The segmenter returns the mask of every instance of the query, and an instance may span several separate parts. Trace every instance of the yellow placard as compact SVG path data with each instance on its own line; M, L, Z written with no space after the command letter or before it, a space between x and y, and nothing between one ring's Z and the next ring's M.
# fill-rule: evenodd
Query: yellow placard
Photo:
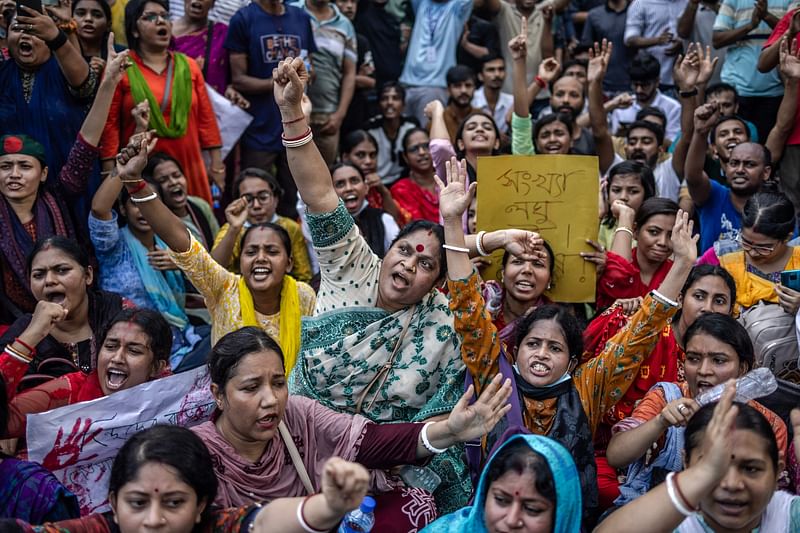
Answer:
M555 264L552 288L546 295L558 302L591 302L595 301L596 273L594 265L583 260L579 254L594 250L586 243L586 239L598 239L598 195L599 191L598 158L594 156L572 155L536 155L532 156L498 156L478 158L477 174L478 178L477 229L489 231L512 228L524 229L539 232L553 248L555 255ZM501 253L494 257L493 266L482 272L484 279L498 279Z

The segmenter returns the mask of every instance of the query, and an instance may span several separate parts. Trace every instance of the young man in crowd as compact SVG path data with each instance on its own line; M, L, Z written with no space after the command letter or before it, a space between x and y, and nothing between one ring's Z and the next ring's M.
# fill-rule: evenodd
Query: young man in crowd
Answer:
M640 52L632 61L630 68L631 87L635 95L635 102L629 107L616 109L611 115L611 126L613 132L617 132L620 127L633 122L637 113L643 108L650 106L660 108L667 117L667 125L665 131L666 139L675 140L680 130L681 103L662 93L659 88L660 73L662 70L655 56L646 52Z
M475 74L470 68L463 65L456 65L448 70L446 75L448 98L448 102L444 112L444 118L451 141L455 145L456 143L455 138L459 127L462 121L471 113L478 110L472 106L472 101L475 91Z
M482 85L475 91L472 101L472 107L482 110L492 116L501 133L507 137L509 133L508 115L513 106L513 95L502 91L506 76L505 63L501 56L496 55L485 58L478 74L478 78Z
M456 46L472 8L472 0L421 0L412 2L416 18L410 40L404 68L399 81L406 86L406 109L420 124L426 124L427 120L424 114L424 109L428 102L438 98L443 104L447 102L447 87L446 74L456 63Z
M311 126L316 144L326 162L330 165L337 159L339 147L340 129L346 115L355 90L357 49L355 29L349 19L341 13L336 5L327 0L298 0L295 5L304 9L311 17L315 41L318 45L318 51L314 58L314 80L307 91L312 104Z
M389 82L381 88L378 101L381 114L373 118L367 125L367 131L378 141L378 162L377 173L381 178L384 184L390 185L399 179L403 171L402 158L403 147L402 142L406 132L417 126L416 120L404 115L405 107L405 90L399 83Z
M252 167L266 169L276 168L275 174L284 193L277 207L277 213L290 218L297 218L296 202L297 189L288 167L285 151L281 141L282 126L279 112L272 93L273 87L272 72L279 62L289 57L299 57L310 60L310 55L317 51L309 15L299 8L285 4L279 0L257 0L236 12L231 21L224 47L229 50L233 86L250 101L249 113L254 117L240 140L242 168Z

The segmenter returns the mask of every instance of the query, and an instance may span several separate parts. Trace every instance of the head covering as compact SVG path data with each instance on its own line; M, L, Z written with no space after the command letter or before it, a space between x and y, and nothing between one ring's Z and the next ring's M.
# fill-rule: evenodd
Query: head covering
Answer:
M27 155L36 158L40 162L43 167L47 166L44 146L28 135L21 134L17 135L10 134L0 137L0 156L15 154Z
M475 495L473 505L443 517L423 529L421 533L483 533L487 531L484 515L485 502L488 489L487 472L500 450L519 440L524 440L529 447L544 458L550 468L556 488L556 506L554 514L555 521L553 533L580 533L582 510L581 488L575 463L566 448L553 439L537 435L514 435L498 448L484 468Z

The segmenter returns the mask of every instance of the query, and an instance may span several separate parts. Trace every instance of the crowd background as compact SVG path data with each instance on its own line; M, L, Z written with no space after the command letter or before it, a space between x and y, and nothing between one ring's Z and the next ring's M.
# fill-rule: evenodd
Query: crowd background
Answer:
M800 119L800 4L787 0L112 0L0 1L0 494L0 529L12 531L330 531L369 492L377 501L375 531L800 531L800 415L800 321ZM216 406L211 420L193 428L156 427L133 436L119 452L112 469L108 513L81 516L76 497L49 471L60 465L26 461L27 416L101 397L206 365ZM484 232L476 210L482 191L477 159L503 154L596 156L599 230L580 255L597 273L596 299L583 305L554 301L551 288L563 282L551 244L535 232L515 228ZM702 395L759 367L769 368L779 385L769 396L741 398L729 383L719 401L707 403ZM240 139L230 143L216 114L226 100L253 116ZM483 279L491 252L503 250L500 278Z

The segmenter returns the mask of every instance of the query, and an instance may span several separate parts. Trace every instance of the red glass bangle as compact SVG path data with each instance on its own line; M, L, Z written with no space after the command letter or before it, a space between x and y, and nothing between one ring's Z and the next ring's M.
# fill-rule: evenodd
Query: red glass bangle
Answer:
M129 196L137 193L141 191L147 186L147 182L144 180L139 181L134 187L128 189Z
M303 139L311 133L311 128L309 127L302 135L295 137L291 138L287 138L284 133L281 136L283 141L291 142L296 141Z
M546 87L547 83L538 75L537 74L534 78L535 83L541 88L543 89Z
M32 347L23 341L18 337L16 339L15 337L15 342L27 349L32 356L36 351L34 347Z

